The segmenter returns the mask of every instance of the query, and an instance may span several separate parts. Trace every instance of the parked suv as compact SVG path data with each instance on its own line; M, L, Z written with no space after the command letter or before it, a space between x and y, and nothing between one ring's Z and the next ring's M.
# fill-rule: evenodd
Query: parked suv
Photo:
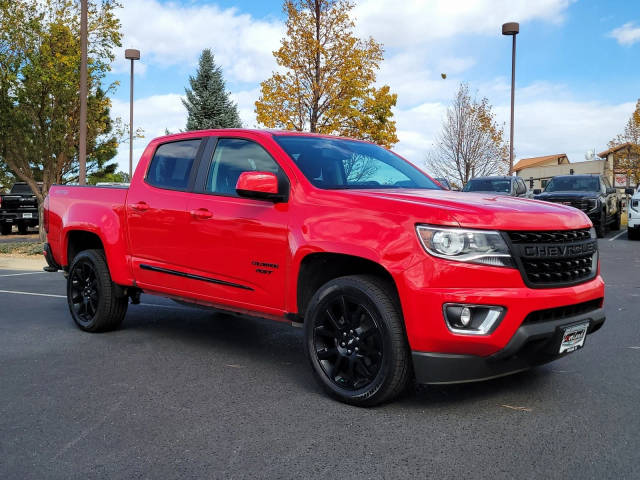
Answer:
M487 176L483 177L477 177L470 180L465 186L463 192L484 192L507 195L517 197L529 197L531 196L527 189L525 182L521 177L505 176Z
M0 231L3 235L7 235L11 233L13 225L17 225L20 234L26 234L29 227L34 227L38 225L39 219L38 204L37 199L28 184L24 182L15 182L9 194L0 195Z
M587 214L596 228L597 235L601 238L605 236L607 227L616 230L620 230L621 214L621 202L615 188L611 187L609 180L604 175L564 175L553 177L549 182L544 191L534 190L535 199L568 205L579 209Z
M626 189L625 193L633 197L630 199L627 211L628 211L628 238L631 240L640 240L640 185L636 191L631 188Z

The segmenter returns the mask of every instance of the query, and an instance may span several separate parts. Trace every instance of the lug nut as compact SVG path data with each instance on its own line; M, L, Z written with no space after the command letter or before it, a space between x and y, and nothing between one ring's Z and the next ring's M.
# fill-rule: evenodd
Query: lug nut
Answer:
M347 350L347 353L350 354L353 352L351 350Z
M358 352L359 350L358 346L357 348L356 346L354 349L355 352Z
M346 345L343 341L341 344L342 347L345 347Z

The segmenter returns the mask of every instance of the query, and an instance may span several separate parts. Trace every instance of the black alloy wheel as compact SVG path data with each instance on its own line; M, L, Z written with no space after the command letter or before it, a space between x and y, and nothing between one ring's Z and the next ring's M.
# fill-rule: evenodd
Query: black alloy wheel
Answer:
M94 265L87 259L83 259L74 265L74 268L69 277L70 289L70 306L73 310L76 321L85 326L90 325L97 313L98 309L99 294L98 287L98 281Z
M67 300L72 317L77 326L84 331L93 332L112 330L116 328L122 323L128 307L128 298L124 293L123 289L114 284L111 278L103 250L90 249L82 251L75 256L69 270L67 281Z
M354 391L372 383L381 368L384 348L381 329L371 312L354 297L347 295L335 295L327 304L315 324L313 339L315 354L324 372L331 381L341 388Z
M335 278L318 289L311 299L306 310L304 322L306 353L317 381L332 397L349 404L366 407L379 404L398 396L408 385L411 374L411 359L398 299L392 286L386 280L370 275L355 275Z

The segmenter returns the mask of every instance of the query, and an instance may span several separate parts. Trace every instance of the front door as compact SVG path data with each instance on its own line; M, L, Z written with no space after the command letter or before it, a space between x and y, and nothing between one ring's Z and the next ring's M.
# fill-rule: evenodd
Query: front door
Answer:
M191 246L188 259L190 269L201 273L200 291L213 301L241 308L245 306L271 314L283 314L285 302L285 281L289 256L288 235L289 208L287 203L274 203L270 201L238 197L235 188L238 177L243 171L268 171L284 177L282 169L263 147L256 142L242 138L219 138L208 169L200 169L206 180L201 187L201 192L192 194L188 203L187 235L196 240Z

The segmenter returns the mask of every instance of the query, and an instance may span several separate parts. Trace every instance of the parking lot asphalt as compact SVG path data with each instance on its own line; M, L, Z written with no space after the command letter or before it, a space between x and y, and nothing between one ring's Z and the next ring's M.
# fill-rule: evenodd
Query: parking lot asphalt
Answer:
M536 370L482 383L419 389L392 403L368 410L347 406L328 399L314 381L304 356L301 329L265 320L241 318L181 306L163 298L143 295L142 305L130 306L123 328L113 333L85 334L73 326L64 297L65 281L61 274L0 270L0 479L140 478L475 478L640 478L640 243L612 235L599 241L603 275L607 284L606 323L600 331L588 337L584 349Z

